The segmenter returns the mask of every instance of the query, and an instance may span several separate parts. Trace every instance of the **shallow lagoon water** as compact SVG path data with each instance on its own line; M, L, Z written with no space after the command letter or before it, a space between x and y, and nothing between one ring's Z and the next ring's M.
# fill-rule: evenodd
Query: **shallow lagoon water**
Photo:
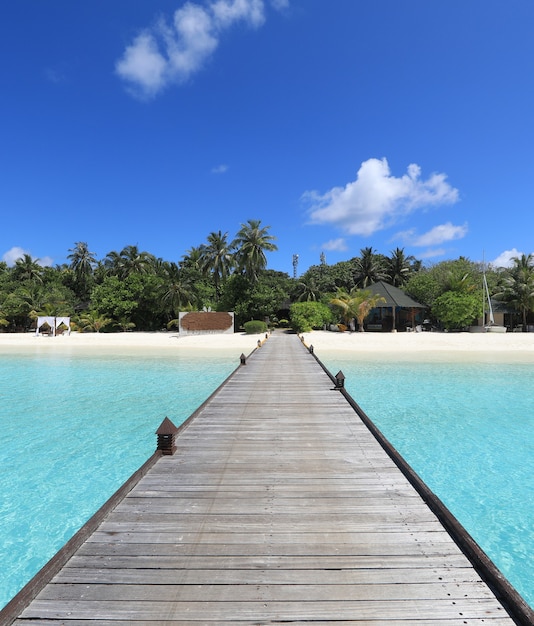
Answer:
M190 354L169 357L98 357L65 355L2 356L0 364L0 607L8 601L104 502L155 450L155 431L166 415L177 425L187 418L235 368L235 359L222 355L199 359ZM529 603L534 604L534 567L530 558L534 545L534 378L530 364L440 362L428 363L327 353L319 355L332 372L344 371L349 392L431 488L442 499Z
M178 426L213 392L236 367L235 357L209 355L209 360L186 357L79 357L63 354L59 356L1 356L0 364L0 608L4 605L64 544L115 491L155 451L157 440L155 432L166 415Z
M323 356L322 360L334 374L341 368L346 377L345 385L355 400L425 482L453 513L524 598L534 607L534 440L534 371L533 364L493 362L410 362L403 360L357 357L337 354Z

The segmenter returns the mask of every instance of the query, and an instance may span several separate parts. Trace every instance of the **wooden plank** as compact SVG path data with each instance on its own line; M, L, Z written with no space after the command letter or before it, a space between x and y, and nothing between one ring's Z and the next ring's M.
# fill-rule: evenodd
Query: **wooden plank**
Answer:
M420 619L416 616L411 618L394 620L375 618L371 620L364 619L336 620L335 625L340 626L390 626L435 626L442 624L446 626L465 626L466 620L461 616L456 620L442 620L438 621L434 618L430 620ZM261 626L268 623L275 625L275 621L263 622L252 619L246 619L238 618L231 621L216 619L208 621L210 626L225 626L249 624L251 626ZM476 619L470 619L467 623L473 626L477 625L484 626L510 626L510 617L491 617ZM130 619L126 620L102 620L98 622L99 626L132 626ZM198 620L194 621L188 617L172 619L172 626L192 626L192 624L202 624ZM64 620L47 619L43 626L65 626ZM87 620L72 619L68 621L69 626L87 626ZM17 626L36 626L36 621L22 619L17 621ZM316 626L332 626L332 621L315 619L312 623ZM154 626L154 620L136 620L135 626ZM309 620L303 621L299 619L295 619L290 621L293 626L310 624ZM171 624L166 621L160 624Z
M24 613L24 619L64 619L67 624L70 619L86 620L99 623L103 620L128 620L132 623L140 620L144 620L162 623L186 618L191 622L197 621L208 623L213 619L222 619L239 624L243 619L261 623L328 620L332 622L339 620L352 620L356 623L362 620L381 620L396 623L396 620L413 618L415 613L421 619L440 621L448 619L460 624L466 620L498 618L504 621L505 610L494 600L477 598L473 600L464 598L460 603L453 599L416 601L412 600L376 601L322 601L270 602L266 600L246 602L238 601L212 601L208 599L198 602L186 602L182 601L164 602L121 600L97 602L79 600L57 601L36 600ZM508 620L508 626L514 623Z
M179 581L192 585L221 584L242 584L245 579L249 585L264 584L309 584L312 579L318 585L331 585L394 584L401 590L403 585L399 584L399 578L407 584L418 584L422 586L426 584L455 585L461 589L464 583L481 583L480 576L469 566L463 567L392 568L326 569L286 569L275 566L269 562L262 569L259 565L240 570L237 566L230 568L210 569L206 567L198 569L192 567L181 570L174 569L170 578L168 569L142 568L135 569L131 567L119 568L66 567L54 578L54 583L101 584L111 585L119 581L123 585L144 583L148 585L169 584Z
M312 357L294 336L275 335L200 409L177 437L177 454L161 458L101 524L14 623L19 626L41 623L77 626L134 624L138 626L162 624L247 624L298 623L414 626L474 624L510 626L514 621L409 482Z
M227 585L223 582L213 583L190 582L187 573L179 579L179 587L175 584L144 584L132 583L125 586L121 593L121 600L126 601L153 602L174 602L182 600L192 603L201 603L207 598L212 602L232 602L238 597L240 602L268 601L273 602L289 602L324 601L344 602L353 600L374 602L399 600L412 601L458 600L468 596L472 599L481 598L485 599L492 598L490 590L482 583L463 583L460 588L459 584L434 583L374 584L333 583L329 581L322 583L312 576L308 576L308 582L302 582L289 579L284 582L273 584L258 582L251 584L246 577ZM80 588L79 584L66 583L48 585L40 596L40 600L61 601L78 600L80 595ZM84 602L114 602L117 593L110 584L91 584L84 587L83 598Z

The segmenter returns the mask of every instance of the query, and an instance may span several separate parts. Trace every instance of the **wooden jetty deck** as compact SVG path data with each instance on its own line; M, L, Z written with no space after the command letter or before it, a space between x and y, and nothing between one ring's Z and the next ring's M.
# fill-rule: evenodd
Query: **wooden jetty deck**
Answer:
M79 626L166 625L315 624L413 626L480 624L502 626L516 623L411 484L379 444L312 355L294 335L273 334L208 401L177 436L177 454L160 458L108 515L71 558L13 622L17 626L53 625Z

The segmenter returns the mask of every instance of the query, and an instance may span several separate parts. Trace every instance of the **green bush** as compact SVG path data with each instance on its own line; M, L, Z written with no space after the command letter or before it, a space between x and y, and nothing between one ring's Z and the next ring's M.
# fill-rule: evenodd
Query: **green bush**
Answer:
M321 329L324 325L328 325L332 320L332 313L330 309L327 305L320 302L297 302L290 306L291 327L297 332L308 332L314 329Z
M434 302L432 309L432 313L443 325L447 330L461 329L474 323L475 320L482 315L482 307L481 300L478 294L447 291L438 297Z
M267 331L267 325L265 322L258 320L251 320L244 323L244 329L246 334L256 334L263 333Z

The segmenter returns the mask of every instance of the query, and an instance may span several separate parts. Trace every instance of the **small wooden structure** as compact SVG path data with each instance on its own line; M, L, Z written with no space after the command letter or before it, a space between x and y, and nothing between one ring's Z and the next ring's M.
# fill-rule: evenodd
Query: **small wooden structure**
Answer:
M175 437L178 429L168 417L165 418L156 432L157 438L157 450L161 452L164 455L173 455L177 448L175 442Z

